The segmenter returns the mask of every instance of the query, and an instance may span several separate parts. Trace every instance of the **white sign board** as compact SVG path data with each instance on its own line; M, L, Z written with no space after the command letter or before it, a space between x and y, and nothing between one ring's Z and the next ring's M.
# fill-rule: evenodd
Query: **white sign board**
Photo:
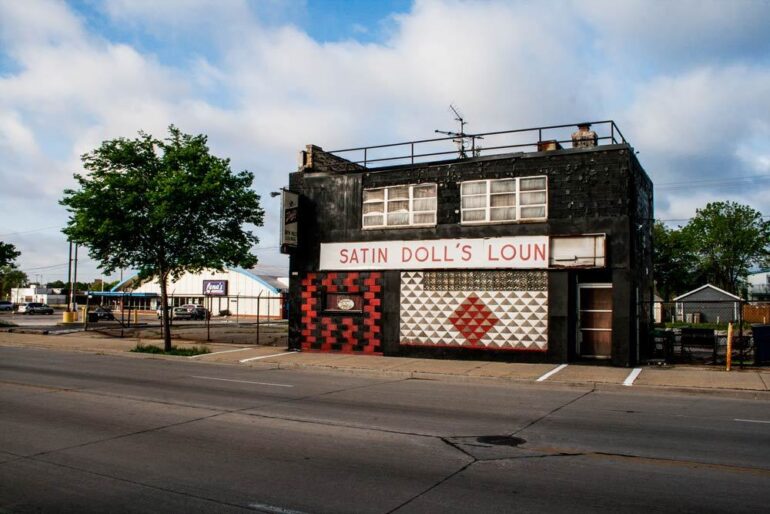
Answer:
M522 236L479 239L451 239L408 241L391 241L332 243L321 243L320 270L389 270L406 269L410 270L429 269L547 269L549 262L549 238L545 236Z
M298 243L297 231L298 225L298 210L299 194L283 189L282 192L282 205L281 228L281 244L282 250L286 247L296 247Z

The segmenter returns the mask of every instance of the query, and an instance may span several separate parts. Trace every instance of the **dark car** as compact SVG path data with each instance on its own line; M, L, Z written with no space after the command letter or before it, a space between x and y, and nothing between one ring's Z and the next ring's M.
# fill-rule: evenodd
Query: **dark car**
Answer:
M188 304L173 308L172 315L173 319L206 320L209 315L208 310L201 305Z
M46 304L33 302L31 302L22 305L19 310L19 313L30 315L39 314L52 315L54 312L53 308L52 308Z
M99 307L89 314L97 320L114 320L115 318L113 314L110 309L101 307Z
M0 301L0 311L12 311L14 307L13 303L9 301Z

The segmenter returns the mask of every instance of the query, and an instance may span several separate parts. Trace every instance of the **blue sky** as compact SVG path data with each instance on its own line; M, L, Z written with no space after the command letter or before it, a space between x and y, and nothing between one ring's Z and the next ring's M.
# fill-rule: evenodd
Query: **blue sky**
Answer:
M642 163L655 182L656 217L684 221L711 200L736 200L770 215L770 1L565 0L552 2L475 0L362 1L204 0L0 0L0 215L0 240L15 244L23 253L18 264L32 276L41 275L46 282L66 275L66 243L59 231L67 219L58 201L80 167L79 156L104 140L145 130L161 137L171 122L187 132L208 134L213 152L231 158L234 168L253 171L268 214L257 252L266 271L279 273L286 269L286 259L277 253L277 203L267 193L285 185L300 149L310 142L329 149L432 137L434 128L454 129L449 103L458 104L474 131L482 132L596 119L614 119L637 150ZM99 276L94 264L85 259L82 273L89 279Z

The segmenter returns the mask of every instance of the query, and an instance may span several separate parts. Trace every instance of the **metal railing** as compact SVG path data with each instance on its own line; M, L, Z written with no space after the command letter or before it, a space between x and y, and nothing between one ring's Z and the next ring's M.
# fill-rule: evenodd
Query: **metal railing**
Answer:
M544 126L513 130L468 134L410 141L406 142L333 150L330 153L348 160L355 164L370 168L372 163L381 163L377 166L400 164L414 164L419 161L426 163L425 159L453 155L464 157L470 152L472 157L496 154L506 150L534 148L545 142L561 144L566 143L572 144L571 131L575 130L578 123ZM624 144L628 142L613 120L604 120L588 122L596 133L599 144L603 141L607 144ZM470 146L464 152L456 148L452 150L422 151L421 148L448 142L457 143L461 140L470 142ZM490 140L501 136L520 136L521 141L498 143L485 147L477 145L478 140ZM386 154L392 151L395 155L376 156L377 153ZM536 133L537 141L532 140ZM404 161L399 163L394 161Z

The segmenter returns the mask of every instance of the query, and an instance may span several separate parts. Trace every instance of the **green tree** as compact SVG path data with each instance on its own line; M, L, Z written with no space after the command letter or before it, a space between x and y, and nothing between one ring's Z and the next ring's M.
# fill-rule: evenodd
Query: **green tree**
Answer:
M20 252L16 250L14 245L0 241L0 298L7 298L10 293L10 288L19 287L26 284L27 278L24 273L16 269L15 259L20 256Z
M20 270L12 266L7 265L0 268L0 298L10 298L10 293L12 288L26 287L29 282L28 276Z
M767 265L770 257L770 221L763 220L762 214L750 207L733 202L713 202L696 211L696 215L682 230L692 243L700 268L710 283L735 294L739 294L739 289L751 267Z
M680 228L669 228L660 221L656 221L653 227L653 243L654 277L658 291L666 301L677 295L693 289L702 278L698 265L698 260L688 235Z
M13 244L8 243L4 243L0 240L0 267L12 266L15 267L14 262L16 258L20 256L20 252L18 252Z
M253 267L257 260L249 251L259 240L244 225L261 226L264 213L259 204L259 196L251 189L253 174L247 171L232 173L229 160L210 155L206 136L184 134L172 125L164 141L142 132L134 139L120 138L103 142L100 147L81 157L87 175L74 175L80 189L65 191L61 202L71 214L64 232L70 240L87 247L90 255L107 274L122 268L136 269L141 279L156 277L160 283L162 305L167 305L167 285L169 278L176 278L186 271L195 272L205 269L221 269L227 266ZM171 333L164 330L164 345L167 352L171 349ZM164 312L163 323L168 328L168 312Z

